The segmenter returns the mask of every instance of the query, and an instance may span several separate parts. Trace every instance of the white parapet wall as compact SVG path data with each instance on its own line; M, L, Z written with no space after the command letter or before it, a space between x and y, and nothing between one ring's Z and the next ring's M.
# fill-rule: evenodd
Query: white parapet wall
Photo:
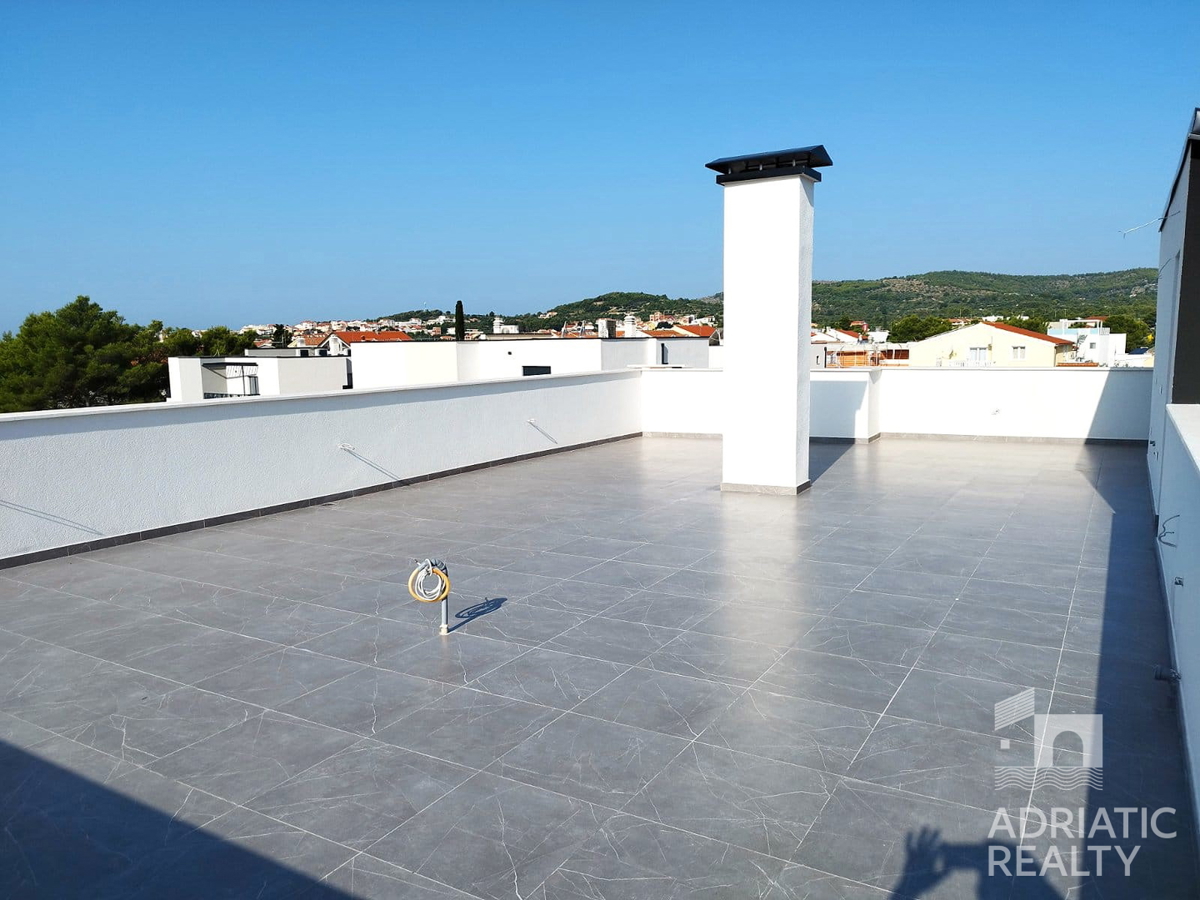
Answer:
M721 436L725 419L730 415L723 374L720 369L659 369L642 369L642 403L643 431L648 434Z
M579 375L530 377L507 381L314 395L125 406L0 415L0 559L237 514L484 463L641 432L642 411L640 370Z
M811 373L811 434L814 439L866 441L890 433L950 437L1087 440L1146 440L1149 424L1151 370L1126 368L980 369L884 369L818 370ZM643 376L644 431L666 433L721 434L727 420L756 414L757 406L727 395L721 369L698 370L647 370Z
M483 463L636 433L707 434L717 436L760 407L729 394L720 369L627 368L613 371L283 397L264 397L0 415L0 559L228 516ZM1151 371L1134 369L966 370L874 369L812 373L811 416L813 438L867 441L889 433L1001 438L1144 440L1147 433Z
M1157 549L1164 593L1167 603L1174 664L1181 677L1178 685L1180 710L1191 769L1194 808L1200 808L1200 407L1193 405L1166 405L1161 442L1161 488L1159 495Z
M651 366L664 364L674 366L703 367L708 365L708 344L705 338L646 338L631 339L525 339L466 341L419 341L354 345L351 358L355 389L514 378L549 368L549 374L568 374L626 369L631 366Z
M879 408L881 433L995 438L1103 440L1146 440L1148 435L1152 370L1128 368L985 368L890 368L881 370Z

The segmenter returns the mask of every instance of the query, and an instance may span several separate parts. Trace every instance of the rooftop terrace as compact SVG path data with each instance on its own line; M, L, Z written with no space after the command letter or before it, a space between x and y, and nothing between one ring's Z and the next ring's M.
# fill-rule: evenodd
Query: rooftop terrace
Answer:
M813 488L796 498L719 493L720 441L640 437L304 509L0 571L0 895L17 896L532 898L854 898L1197 897L1192 813L1170 685L1152 680L1153 666L1168 660L1143 447L889 439L868 445L813 445ZM1097 843L1141 845L1129 878L1111 852L1100 875L988 876L988 845L1023 843L988 835L998 808L1042 807L1177 807L1157 824L1177 837ZM994 731L993 704L1034 687L1036 712L1104 714L1103 788L995 789L994 766L1032 763L1031 722ZM453 580L451 636L436 636L437 609L410 601L404 587L413 557L444 556ZM1049 840L1027 838L1045 861ZM1090 852L1073 869L1097 870Z

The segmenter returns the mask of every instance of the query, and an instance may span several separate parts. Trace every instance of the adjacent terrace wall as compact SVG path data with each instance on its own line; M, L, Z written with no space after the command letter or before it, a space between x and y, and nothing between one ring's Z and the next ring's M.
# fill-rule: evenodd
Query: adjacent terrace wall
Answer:
M1159 495L1157 548L1164 593L1169 614L1173 664L1182 677L1178 686L1180 711L1191 770L1194 809L1200 809L1200 405L1166 405L1161 442L1161 489Z
M883 433L955 436L1146 441L1148 435L1152 370L1140 368L1047 368L1037 369L990 367L957 369L929 368L892 368L881 370L880 428Z
M134 534L353 491L430 474L641 432L640 371L530 377L507 381L288 397L269 397L0 415L0 559Z
M526 339L467 341L421 341L354 345L351 357L356 389L514 378L521 377L525 366L548 366L554 375L616 370L661 364L664 345L667 353L667 365L692 367L708 365L708 342L702 338L680 338L659 339L646 337L631 339Z
M890 434L950 437L1145 441L1149 425L1151 369L1003 369L886 368L851 370L813 370L811 377L811 432L813 439L866 441ZM643 373L644 432L721 434L726 416L750 415L750 407L725 393L721 370L648 370Z

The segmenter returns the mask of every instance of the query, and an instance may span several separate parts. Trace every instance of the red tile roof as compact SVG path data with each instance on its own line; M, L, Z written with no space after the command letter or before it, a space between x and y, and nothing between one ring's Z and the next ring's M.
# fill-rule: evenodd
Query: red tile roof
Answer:
M682 336L672 329L655 329L651 330L642 328L641 333L648 336L659 338L674 338Z
M674 327L678 330L681 330L698 337L711 337L717 329L713 326L703 325L689 325L679 324Z
M334 334L345 343L350 344L365 342L386 342L409 341L415 340L408 333L401 331L365 332L355 331L335 331Z
M1042 333L997 322L986 322L980 324L985 324L998 329L1050 342L1059 345L1074 345L1074 341L1068 339L1055 337Z

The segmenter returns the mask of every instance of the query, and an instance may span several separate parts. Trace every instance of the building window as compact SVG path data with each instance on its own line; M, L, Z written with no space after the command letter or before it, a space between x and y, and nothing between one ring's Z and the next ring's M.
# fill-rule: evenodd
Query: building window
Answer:
M987 361L987 347L969 347L969 360L971 364L985 364Z
M1089 345L1089 349L1093 349L1092 350L1096 349L1096 342L1090 342Z
M1026 346L1012 346L1012 360L1024 360L1026 357Z

